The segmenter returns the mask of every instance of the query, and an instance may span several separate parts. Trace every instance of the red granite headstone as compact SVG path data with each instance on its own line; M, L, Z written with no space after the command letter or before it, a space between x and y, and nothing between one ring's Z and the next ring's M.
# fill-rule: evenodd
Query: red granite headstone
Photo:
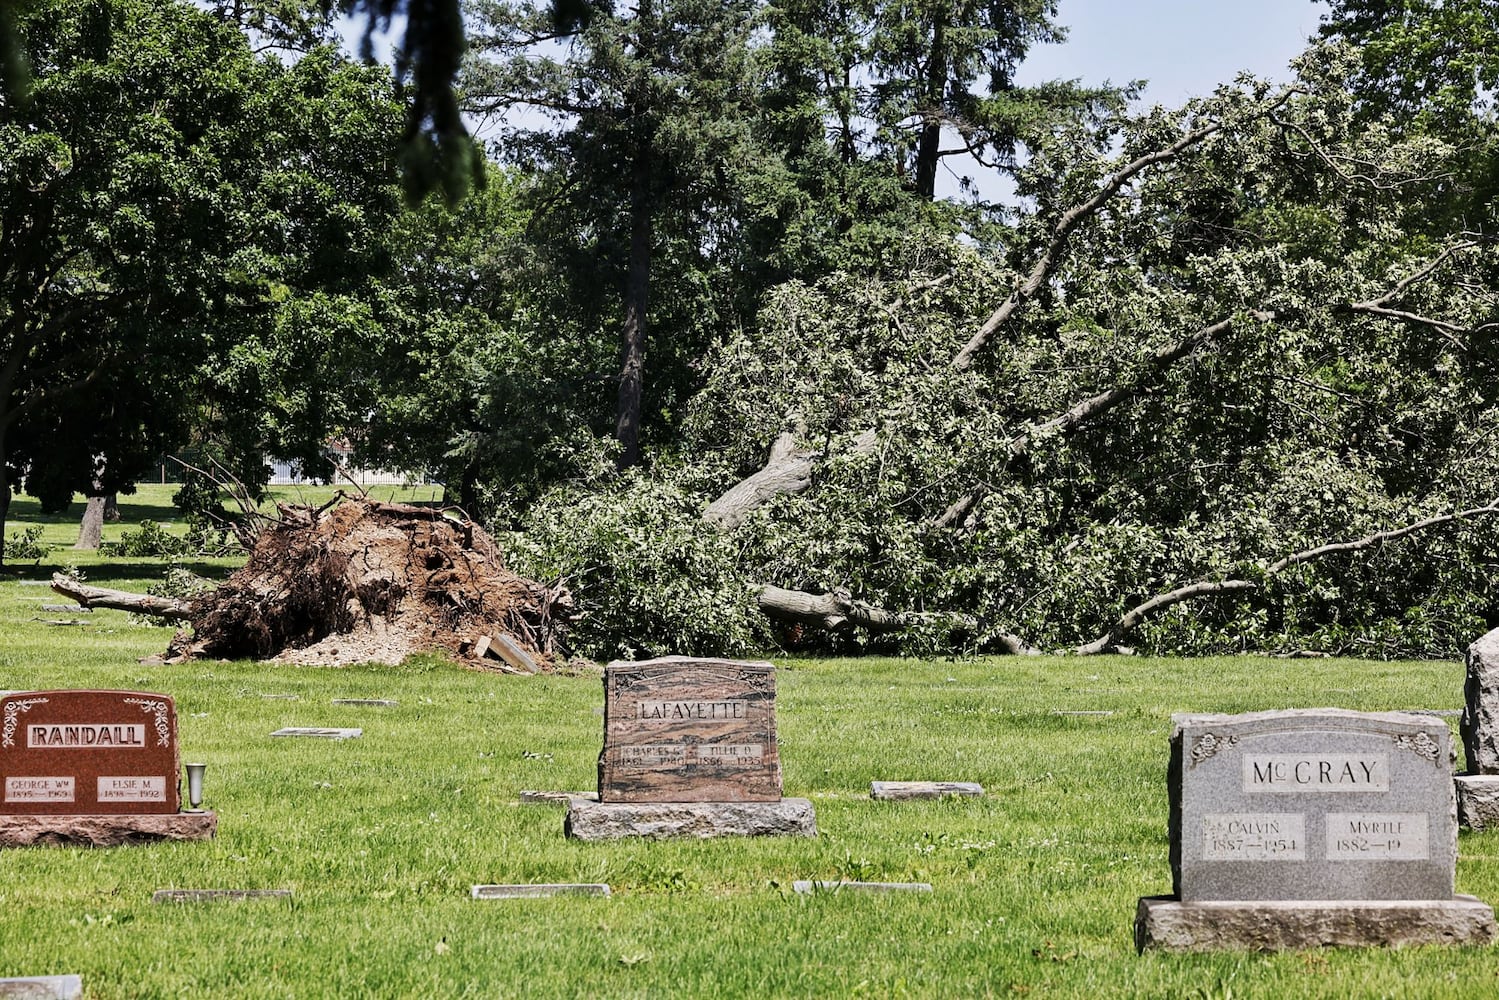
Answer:
M0 815L105 815L175 813L179 811L179 756L174 701L158 693L87 690L9 692L0 699Z
M647 661L610 663L605 670L605 741L599 761L599 798L602 803L647 802L780 802L783 793L776 740L774 667L771 663L675 657Z

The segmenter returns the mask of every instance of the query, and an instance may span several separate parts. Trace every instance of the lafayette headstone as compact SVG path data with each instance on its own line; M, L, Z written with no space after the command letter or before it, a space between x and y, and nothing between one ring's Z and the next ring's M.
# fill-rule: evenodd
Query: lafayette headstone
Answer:
M671 657L651 661L610 663L605 670L605 740L599 763L599 792L601 802L780 801L781 777L776 741L774 668L770 663Z
M605 669L604 746L598 761L599 802L571 799L564 825L567 835L582 839L788 835L816 836L815 815L809 800L782 798L780 762L776 735L774 666L767 662L669 657L650 661L610 663Z
M1499 629L1488 633L1470 645L1466 660L1465 705L1460 724L1467 766L1466 773L1455 777L1459 819L1463 825L1475 830L1499 828Z
M202 839L213 836L217 821L211 812L180 812L179 784L181 772L175 706L169 695L147 692L91 690L8 692L0 700L0 847L74 843L101 846L166 839Z
M1456 920L1458 941L1488 943L1495 933L1492 909L1474 899L1452 895L1457 846L1455 804L1450 778L1451 740L1446 724L1430 716L1317 709L1228 715L1182 715L1174 717L1169 776L1171 861L1175 896L1141 899L1136 925L1137 944L1142 948L1271 948L1451 941Z

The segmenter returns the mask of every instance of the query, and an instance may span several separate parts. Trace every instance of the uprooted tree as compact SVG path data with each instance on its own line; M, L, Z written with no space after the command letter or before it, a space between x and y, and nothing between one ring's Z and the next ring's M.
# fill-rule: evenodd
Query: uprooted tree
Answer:
M1308 51L1295 86L1276 91L1250 80L1174 111L1034 134L1018 190L1031 207L990 246L913 233L898 258L773 290L754 325L724 341L705 365L705 385L688 407L679 444L646 473L559 488L519 518L518 558L539 577L567 576L588 614L579 640L596 652L731 651L766 641L768 619L785 641L816 630L836 646L866 648L885 634L925 648L1116 650L1124 641L1173 650L1273 649L1408 655L1450 652L1499 620L1499 593L1486 566L1497 543L1494 489L1499 479L1499 304L1493 241L1469 220L1486 212L1482 173L1494 163L1426 128L1368 113L1348 85L1358 54L1332 43Z
M279 517L259 519L247 562L221 586L184 600L100 589L57 574L53 588L87 606L113 607L187 622L192 627L177 634L162 659L171 663L193 658L279 658L302 663L399 662L413 653L442 652L462 661L508 672L533 672L553 666L572 607L567 591L526 580L506 568L500 550L482 528L450 512L341 495L322 508L279 506Z

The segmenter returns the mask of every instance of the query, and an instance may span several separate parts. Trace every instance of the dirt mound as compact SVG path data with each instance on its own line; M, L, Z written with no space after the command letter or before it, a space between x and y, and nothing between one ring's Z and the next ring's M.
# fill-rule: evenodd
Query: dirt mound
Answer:
M303 663L398 662L415 651L444 651L457 659L493 669L551 668L573 607L567 591L527 580L506 569L495 542L477 525L439 510L344 496L325 508L281 506L281 518L261 530L247 562L222 585L191 600L189 617L194 629L177 635L165 656L170 660L201 657L274 659Z

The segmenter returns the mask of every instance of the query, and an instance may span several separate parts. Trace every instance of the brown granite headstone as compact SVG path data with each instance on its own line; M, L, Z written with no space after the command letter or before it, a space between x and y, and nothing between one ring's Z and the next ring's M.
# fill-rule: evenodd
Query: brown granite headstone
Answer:
M599 798L601 803L682 802L780 802L782 786L776 739L774 666L770 663L682 657L669 657L647 661L610 663L605 669L605 740L599 760Z
M158 693L92 690L8 692L0 699L0 815L34 816L167 814L178 813L180 764L174 703L170 697Z

